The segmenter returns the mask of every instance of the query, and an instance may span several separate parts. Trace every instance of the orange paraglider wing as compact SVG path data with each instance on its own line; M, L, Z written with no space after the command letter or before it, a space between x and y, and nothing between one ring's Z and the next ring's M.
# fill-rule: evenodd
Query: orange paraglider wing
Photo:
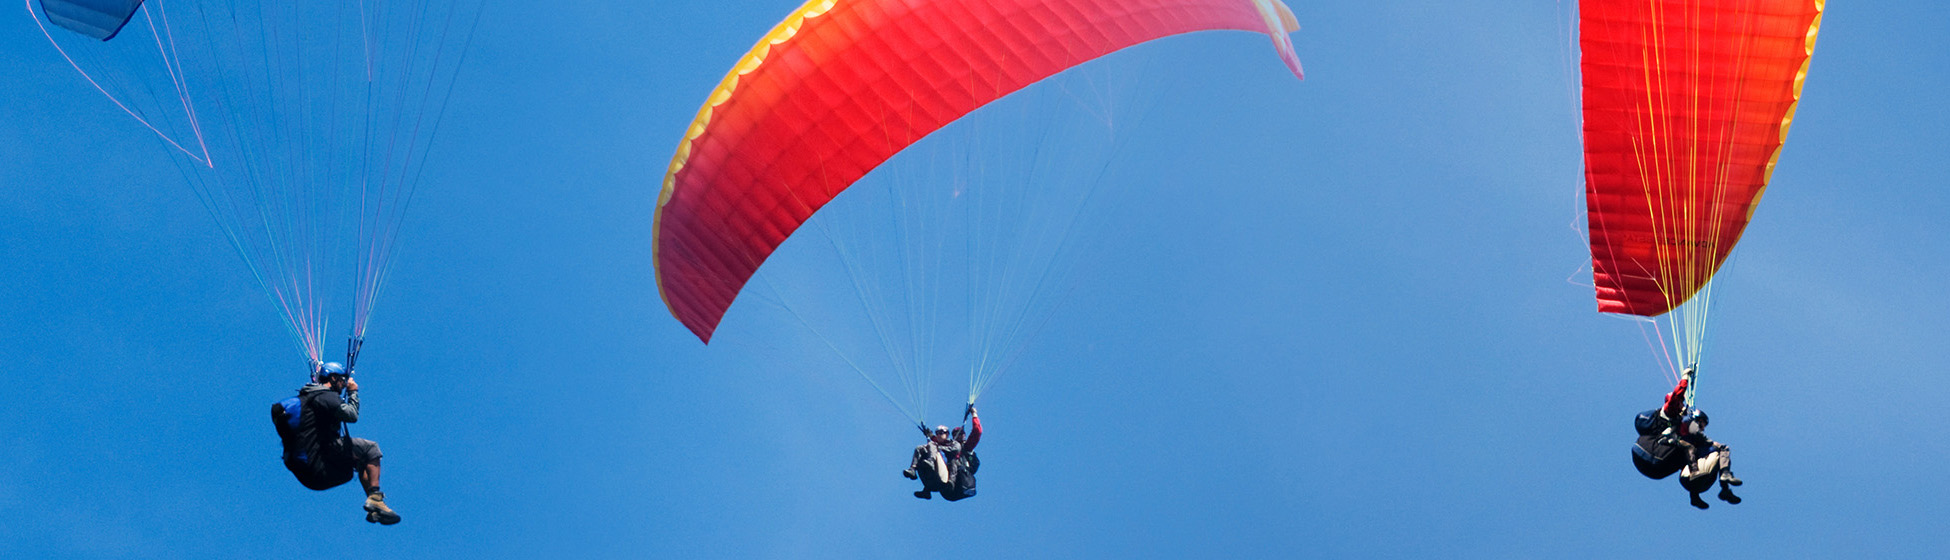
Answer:
M1823 0L1588 0L1580 3L1586 191L1596 294L1601 312L1658 316L1688 301L1709 281L1740 238L1770 178L1799 98L1819 26Z
M981 106L1060 71L1135 44L1186 32L1226 29L1267 32L1289 68L1298 76L1301 68L1286 34L1297 29L1293 15L1279 0L811 0L778 25L738 62L705 103L673 156L658 202L653 250L660 293L672 313L706 343L737 294L771 252L837 194L903 148Z

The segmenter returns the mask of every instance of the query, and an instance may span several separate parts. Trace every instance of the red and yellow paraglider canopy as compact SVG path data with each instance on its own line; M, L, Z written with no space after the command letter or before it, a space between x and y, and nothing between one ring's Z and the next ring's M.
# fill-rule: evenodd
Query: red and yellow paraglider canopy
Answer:
M811 0L790 15L745 55L710 95L673 156L658 202L653 244L660 293L673 315L707 343L724 313L762 262L815 212L858 179L912 143L981 106L1063 70L1135 44L1186 32L1229 29L1268 33L1288 67L1299 76L1300 66L1286 33L1299 29L1292 13L1279 0Z
M1580 2L1586 195L1594 284L1599 312L1665 319L1669 346L1659 352L1670 375L1699 365L1703 357L1715 275L1739 241L1770 181L1799 101L1815 43L1824 2L1820 0L1587 0Z
M1599 311L1656 317L1688 301L1708 283L1738 241L1768 183L1799 99L1820 22L1822 0L1608 0L1581 2L1584 139L1590 240Z

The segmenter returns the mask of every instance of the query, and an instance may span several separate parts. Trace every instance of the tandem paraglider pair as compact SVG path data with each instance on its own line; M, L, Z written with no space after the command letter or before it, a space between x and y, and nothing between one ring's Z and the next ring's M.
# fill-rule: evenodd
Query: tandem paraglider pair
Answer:
M1701 498L1702 493L1712 488L1716 479L1720 484L1719 500L1738 505L1743 500L1732 492L1731 487L1744 484L1731 470L1730 448L1707 437L1703 432L1708 423L1708 415L1685 404L1697 369L1689 367L1660 408L1640 413L1635 420L1635 428L1639 436L1632 449L1633 464L1644 476L1657 480L1679 473L1681 485L1689 492L1691 506L1706 510L1710 505Z
M1697 371L1710 336L1715 278L1741 238L1776 170L1807 79L1825 4L1822 0L1675 1L1581 0L1577 2L1585 181L1592 277L1599 312L1640 318L1639 325L1667 339L1653 348L1669 371L1683 371L1661 407L1637 415L1633 461L1643 475L1657 480L1678 473L1696 508L1709 508L1700 495L1719 481L1719 498L1733 505L1742 501L1730 489L1742 483L1730 470L1730 448L1704 436L1708 416L1693 407Z
M921 480L923 489L913 493L919 499L931 499L933 493L940 493L943 498L951 502L974 496L977 492L975 474L981 463L974 451L983 434L983 427L975 408L971 403L967 409L973 427L966 432L960 427L951 429L945 425L938 425L931 432L923 427L922 432L929 440L915 448L908 468L901 473L907 478Z

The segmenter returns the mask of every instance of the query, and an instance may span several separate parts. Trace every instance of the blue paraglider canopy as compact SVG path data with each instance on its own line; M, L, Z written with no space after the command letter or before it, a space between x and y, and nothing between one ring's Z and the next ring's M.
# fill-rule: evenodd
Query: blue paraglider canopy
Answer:
M111 40L128 22L144 0L41 0L42 10L52 24L103 41Z

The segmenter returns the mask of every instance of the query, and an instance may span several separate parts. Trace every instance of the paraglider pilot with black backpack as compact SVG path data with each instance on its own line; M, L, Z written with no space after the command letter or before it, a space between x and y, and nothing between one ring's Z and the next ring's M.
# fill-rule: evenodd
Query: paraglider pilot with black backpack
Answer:
M349 482L356 474L367 494L364 506L368 521L388 525L398 523L401 517L384 503L384 496L379 485L382 453L374 441L350 437L343 424L358 422L360 409L357 384L346 367L337 363L324 363L314 370L311 383L299 389L298 394L274 404L271 411L272 419L282 442L284 464L305 487L314 490L326 490Z
M1661 408L1640 413L1635 422L1635 428L1640 436L1632 450L1634 464L1643 475L1655 479L1662 479L1677 472L1681 475L1681 484L1690 494L1691 506L1706 510L1709 506L1699 495L1710 489L1717 478L1721 489L1716 497L1730 504L1739 504L1742 500L1731 491L1731 487L1742 485L1742 481L1731 472L1730 448L1705 436L1703 432L1708 422L1707 414L1685 404L1697 369L1688 366L1677 386L1667 396Z

